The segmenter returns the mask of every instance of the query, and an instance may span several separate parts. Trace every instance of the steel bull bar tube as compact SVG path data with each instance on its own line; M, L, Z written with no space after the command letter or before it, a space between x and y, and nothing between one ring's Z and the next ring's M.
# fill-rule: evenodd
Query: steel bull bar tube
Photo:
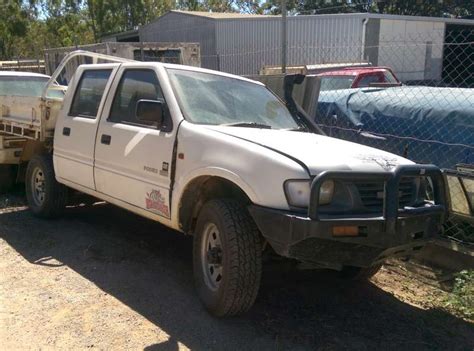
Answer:
M315 221L326 222L337 221L326 216L322 219L319 214L319 199L320 189L323 183L327 180L378 180L384 182L383 220L384 220L386 233L395 235L397 221L400 216L408 217L440 213L445 219L447 208L446 201L447 197L443 174L439 168L433 165L399 165L393 171L376 173L370 172L334 171L324 171L314 178L311 187L311 193L310 202L308 210L308 217ZM434 197L434 203L428 206L417 208L399 209L399 184L402 177L429 177L432 181ZM355 217L351 219L358 220Z
M345 266L368 267L382 262L389 257L406 257L422 247L439 231L446 215L447 201L444 177L440 169L432 165L402 165L389 172L324 171L314 178L311 187L311 196L307 213L271 209L255 205L249 206L249 210L261 232L277 254L311 264L339 269ZM364 180L384 183L382 209L376 213L362 213L358 211L333 214L320 213L319 196L322 184L327 180L344 181L350 182ZM403 177L426 177L430 179L433 187L434 201L426 202L418 207L409 207L399 208L399 185Z

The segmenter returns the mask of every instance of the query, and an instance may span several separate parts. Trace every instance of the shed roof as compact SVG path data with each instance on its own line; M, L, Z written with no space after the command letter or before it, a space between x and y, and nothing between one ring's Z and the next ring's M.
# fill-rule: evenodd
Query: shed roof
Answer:
M456 24L474 25L474 20L470 19L464 19L441 17L415 16L366 13L342 13L338 14L317 14L309 15L287 16L291 20L309 18L338 18L345 17L347 18L352 17L396 20L420 21L437 22L442 22ZM233 12L217 12L195 11L190 11L172 10L168 12L201 17L212 19L250 19L281 18L281 15L270 15L252 14Z
M281 16L269 15L252 14L233 12L216 12L194 11L188 11L174 10L169 11L175 13L204 17L212 19L224 19L255 18L279 17Z

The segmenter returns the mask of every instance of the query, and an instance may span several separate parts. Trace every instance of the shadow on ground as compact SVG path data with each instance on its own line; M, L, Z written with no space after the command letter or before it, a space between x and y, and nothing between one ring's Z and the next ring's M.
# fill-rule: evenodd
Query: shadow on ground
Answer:
M66 265L158 326L170 336L167 342L148 346L146 350L178 350L178 341L192 349L273 349L367 350L376 349L422 349L471 349L474 344L474 329L472 325L439 310L423 310L404 303L370 283L356 287L345 284L326 272L311 275L270 270L264 277L263 285L255 306L247 315L238 318L219 320L210 317L201 306L193 290L191 259L192 240L155 223L107 205L69 209L62 219L51 221L37 220L27 210L0 214L0 236L31 263L47 265L49 256Z

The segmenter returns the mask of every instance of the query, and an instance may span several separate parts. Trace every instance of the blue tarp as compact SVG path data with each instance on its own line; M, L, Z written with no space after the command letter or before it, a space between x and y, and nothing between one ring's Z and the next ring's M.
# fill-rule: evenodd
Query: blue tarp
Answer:
M372 146L407 157L419 163L433 163L444 168L452 168L459 163L474 163L474 89L418 87L405 86L383 89L369 88L326 91L320 93L316 121L328 135Z

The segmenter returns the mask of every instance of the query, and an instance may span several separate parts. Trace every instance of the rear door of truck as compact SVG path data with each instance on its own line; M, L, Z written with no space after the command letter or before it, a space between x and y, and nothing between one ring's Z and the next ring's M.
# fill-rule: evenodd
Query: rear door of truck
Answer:
M173 151L176 135L176 126L169 125L167 130L160 129L155 125L136 120L136 108L139 100L158 100L166 102L160 82L164 80L166 75L163 68L158 66L144 63L134 63L132 64L123 64L118 71L106 101L97 134L95 156L95 167L94 172L97 191L110 197L110 201L120 205L132 206L140 211L145 211L150 215L157 215L157 220L164 218L170 219L170 185Z
M102 64L100 65L89 65L79 67L75 76L75 80L69 88L63 104L63 110L56 124L54 139L54 162L56 177L95 191L94 176L93 172L94 164L94 150L99 117L105 101L105 97L119 64Z

